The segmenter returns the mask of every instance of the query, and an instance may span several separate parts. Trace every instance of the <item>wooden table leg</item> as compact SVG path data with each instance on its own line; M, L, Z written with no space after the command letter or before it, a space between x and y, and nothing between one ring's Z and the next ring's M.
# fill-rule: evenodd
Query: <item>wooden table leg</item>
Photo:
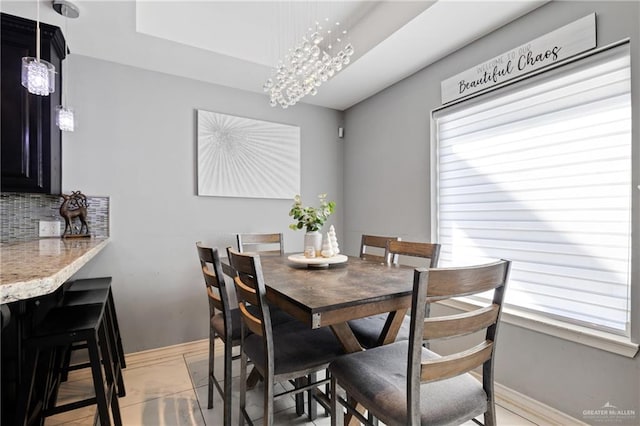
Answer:
M330 326L332 330L340 342L347 353L358 352L364 350L356 338L347 322L336 324ZM356 426L360 423L350 414L346 412L344 420L344 425L351 426ZM361 412L365 412L364 407L358 404L355 408Z
M388 344L393 343L396 339L399 331L402 325L403 321L408 309L401 309L397 311L390 312L388 316L378 341L379 346Z
M342 345L346 353L350 353L362 351L363 349L353 333L353 332L346 322L332 325L330 327L335 335Z
M246 381L246 386L248 390L252 389L255 387L262 376L256 368L254 365Z

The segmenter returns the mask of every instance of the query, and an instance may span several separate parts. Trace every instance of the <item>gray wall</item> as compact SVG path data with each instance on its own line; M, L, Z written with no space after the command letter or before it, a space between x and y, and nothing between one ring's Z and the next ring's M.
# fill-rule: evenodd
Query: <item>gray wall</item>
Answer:
M103 252L79 272L79 276L111 275L126 353L203 339L208 336L207 301L194 243L199 240L222 248L235 244L235 232L285 232L285 250L302 251L303 232L288 231L290 200L196 197L196 109L206 110L299 126L301 130L301 191L304 201L315 202L317 194L327 191L330 199L337 201L337 211L330 220L341 237L344 206L342 194L343 144L337 137L337 129L343 114L333 110L301 104L288 110L271 108L265 96L75 55L70 55L69 102L77 111L78 124L75 133L64 133L63 152L63 189L67 191L79 189L86 194L111 196L111 242Z
M429 240L431 235L430 222L430 111L440 106L440 82L446 78L593 12L597 13L597 44L601 46L629 37L632 51L632 73L634 182L639 182L640 72L640 2L560 2L554 1L456 52L346 111L345 118L345 182L344 186L346 243L345 250L350 254L358 253L360 234L367 233L398 235L407 240ZM637 416L634 421L640 421L640 360L627 358L504 323L498 345L496 378L498 382L580 419L584 410L601 408L608 401L622 409L635 409ZM638 288L638 255L634 254L633 271L633 296L636 327L640 325L640 292ZM640 197L634 194L633 211L638 212ZM637 212L634 217L634 230L640 226ZM638 253L639 243L637 237L634 243L634 253ZM638 340L638 330L633 330L634 337Z

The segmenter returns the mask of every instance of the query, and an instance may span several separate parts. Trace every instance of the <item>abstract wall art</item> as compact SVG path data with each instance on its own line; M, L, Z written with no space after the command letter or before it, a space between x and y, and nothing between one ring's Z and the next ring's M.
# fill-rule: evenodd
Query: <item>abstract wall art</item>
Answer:
M300 192L300 127L281 124L213 112L197 110L198 185L197 193L201 196L243 197L252 198L290 199Z

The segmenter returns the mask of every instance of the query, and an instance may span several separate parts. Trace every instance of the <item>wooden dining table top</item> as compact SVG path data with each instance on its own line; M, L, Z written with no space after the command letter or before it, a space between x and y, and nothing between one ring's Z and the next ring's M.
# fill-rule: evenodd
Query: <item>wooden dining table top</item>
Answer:
M305 265L291 262L286 256L262 256L261 262L267 290L267 299L271 302L316 328L347 320L390 311L387 306L410 306L414 268L400 265L391 265L363 260L358 257L348 257L347 263L333 264L323 268L310 268Z
M282 256L260 256L266 287L267 300L312 328L330 326L348 352L362 350L347 324L349 320L385 313L391 313L389 322L390 326L395 315L395 326L388 331L390 340L394 340L400 322L410 306L413 283L414 268L409 266L382 263L364 260L357 257L348 256L346 262L319 268L293 262L288 259L288 255ZM222 262L226 272L230 272L226 259Z

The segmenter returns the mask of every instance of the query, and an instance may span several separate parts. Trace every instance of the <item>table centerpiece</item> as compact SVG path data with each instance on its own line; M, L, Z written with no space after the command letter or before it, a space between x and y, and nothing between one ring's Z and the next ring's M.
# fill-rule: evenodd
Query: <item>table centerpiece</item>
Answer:
M336 202L326 200L327 194L318 194L320 203L319 207L307 206L303 206L300 195L294 196L294 202L289 214L296 222L289 225L290 229L295 230L306 229L304 244L304 248L305 256L310 257L320 256L322 249L322 243L323 239L320 231L330 215L335 211Z

